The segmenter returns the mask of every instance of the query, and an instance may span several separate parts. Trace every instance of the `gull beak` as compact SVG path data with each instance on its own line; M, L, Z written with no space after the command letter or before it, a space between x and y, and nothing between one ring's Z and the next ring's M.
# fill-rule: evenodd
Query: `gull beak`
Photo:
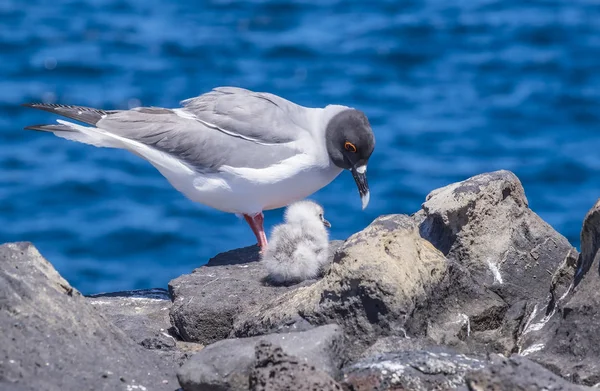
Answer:
M366 165L359 166L353 165L351 169L352 174L358 188L359 194L361 198L362 206L363 211L367 206L369 202L370 198L370 193L366 175L366 169L367 169Z
M331 228L331 223L327 220L323 219L323 223L325 227L330 228Z

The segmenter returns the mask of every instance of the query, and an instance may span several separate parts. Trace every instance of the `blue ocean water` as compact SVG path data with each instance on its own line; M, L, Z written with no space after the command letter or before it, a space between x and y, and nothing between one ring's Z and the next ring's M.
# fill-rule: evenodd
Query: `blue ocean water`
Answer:
M124 151L100 149L21 129L26 125L54 122L56 116L19 107L22 102L39 101L84 105L110 109L147 105L176 107L179 101L225 84L274 93L301 104L314 107L334 103L357 107L368 114L378 142L368 171L372 194L370 207L363 212L352 178L347 172L312 197L324 205L333 239L344 239L383 213L414 213L431 190L485 171L509 169L521 178L532 208L577 246L581 220L600 194L600 4L596 1L455 1L241 0L187 1L130 0L0 0L0 242L31 240L73 285L85 293L166 286L169 280L200 265L219 252L255 243L254 236L243 220L190 202L172 188L148 163ZM268 228L281 220L281 210L265 214Z

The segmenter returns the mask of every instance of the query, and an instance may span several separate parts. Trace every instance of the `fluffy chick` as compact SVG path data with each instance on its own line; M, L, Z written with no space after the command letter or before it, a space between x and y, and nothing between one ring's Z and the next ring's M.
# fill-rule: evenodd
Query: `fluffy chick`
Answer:
M318 276L322 268L328 261L329 238L326 227L331 227L330 223L324 219L323 207L312 201L305 200L294 203L287 207L284 216L285 223L278 225L273 228L267 249L262 255L262 259L269 274L269 279L276 284L292 283L314 278Z

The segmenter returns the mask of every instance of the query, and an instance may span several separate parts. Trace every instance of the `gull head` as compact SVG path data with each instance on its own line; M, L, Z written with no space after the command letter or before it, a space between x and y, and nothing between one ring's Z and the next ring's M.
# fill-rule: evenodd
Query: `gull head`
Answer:
M368 205L370 198L370 193L366 174L368 161L375 147L375 140L373 132L366 116L363 112L353 109L347 109L338 113L331 118L327 125L325 134L328 153L331 160L335 165L341 168L350 170L358 188L363 210Z

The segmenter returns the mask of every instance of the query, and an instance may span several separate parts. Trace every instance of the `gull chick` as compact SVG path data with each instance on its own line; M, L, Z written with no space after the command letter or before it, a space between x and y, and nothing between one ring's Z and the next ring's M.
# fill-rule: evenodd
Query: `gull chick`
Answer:
M83 123L88 126L58 119L58 124L29 126L25 129L49 132L59 137L99 147L124 149L148 161L179 191L191 200L225 212L243 215L254 233L261 248L268 246L264 230L263 211L280 208L305 198L328 184L344 170L351 172L357 185L363 209L367 206L370 196L366 173L367 164L375 145L375 139L367 117L361 111L341 105L329 105L323 108L310 108L298 105L276 95L232 87L220 87L197 97L183 101L181 108L140 107L128 110L109 110L67 105L36 103L24 106L51 112Z
M329 243L328 234L326 227L331 227L330 223L324 219L324 212L322 207L314 202L306 200L291 204L286 210L284 217L285 223L274 227L270 239L271 243L262 256L262 260L269 274L269 279L273 282L278 284L301 281L314 278L318 276L323 266L327 263Z

